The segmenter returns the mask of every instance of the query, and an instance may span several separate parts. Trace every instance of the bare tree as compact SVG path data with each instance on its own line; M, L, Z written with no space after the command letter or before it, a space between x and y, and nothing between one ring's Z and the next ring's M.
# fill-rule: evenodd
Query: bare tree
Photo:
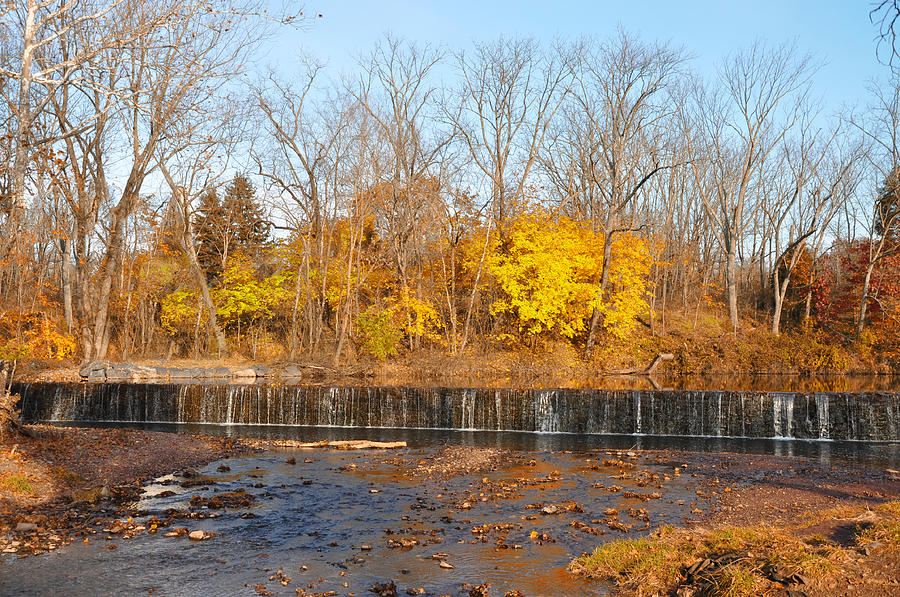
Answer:
M900 17L900 0L878 0L871 3L872 7L869 12L869 21L878 27L878 37L877 52L882 56L887 53L886 63L892 67L900 49L897 45L898 21ZM886 50L882 51L883 46L887 46Z
M290 357L294 358L299 348L301 295L307 297L301 309L306 315L307 345L314 349L321 340L327 305L325 284L332 264L333 237L331 233L341 205L335 179L346 147L352 109L346 97L327 97L320 106L316 101L316 82L322 67L309 61L298 85L287 85L270 76L266 89L256 90L256 100L264 117L264 126L268 134L268 143L257 143L251 152L258 171L284 203L281 207L289 226L302 243L302 256L296 274L290 336Z
M57 90L76 79L76 74L85 68L86 64L105 49L121 42L123 38L134 37L144 32L146 23L129 31L124 30L120 16L126 0L70 2L61 2L57 0L27 0L14 10L14 27L10 35L21 35L21 58L18 70L0 69L0 74L18 81L18 91L15 106L16 126L14 140L14 159L12 169L11 223L14 225L25 205L25 183L27 163L34 146L48 143L52 138L37 138L32 129L37 117L52 98ZM103 34L80 37L90 43L82 43L72 52L58 55L56 60L39 60L41 55L50 56L54 44L63 41L85 27ZM34 85L40 86L42 93L35 93Z
M445 100L445 113L454 125L484 181L493 219L497 223L513 216L554 116L571 86L573 71L572 57L561 45L543 53L535 40L524 38L502 38L494 42L476 44L471 53L460 52L456 56L457 69L462 82L456 96Z
M700 197L710 217L715 223L715 235L725 259L725 277L730 321L735 332L739 329L738 306L738 255L747 229L758 206L753 204L753 190L759 183L766 161L798 120L800 107L810 77L814 69L809 57L796 57L792 47L782 46L770 50L759 43L730 57L721 67L718 77L723 89L721 94L696 88L693 113L683 121L684 133L690 141L687 145Z
M832 149L838 130L824 131L813 126L819 115L810 111L804 115L796 137L783 145L779 162L775 163L769 179L774 182L772 192L766 194L767 185L763 186L762 210L772 230L771 242L775 258L771 265L773 308L771 330L774 335L780 334L784 303L794 270L799 263L810 240L818 235L819 243L845 197L842 191L852 175L853 157L833 155ZM786 231L786 243L781 242Z
M886 86L872 88L873 103L864 117L851 117L850 123L863 134L866 141L866 161L876 179L875 185L879 190L873 205L869 208L864 207L858 211L865 219L862 223L868 236L867 247L867 262L862 287L856 329L857 340L865 328L868 304L872 297L870 293L871 278L877 264L887 257L900 253L900 175L900 97L900 78L894 73Z

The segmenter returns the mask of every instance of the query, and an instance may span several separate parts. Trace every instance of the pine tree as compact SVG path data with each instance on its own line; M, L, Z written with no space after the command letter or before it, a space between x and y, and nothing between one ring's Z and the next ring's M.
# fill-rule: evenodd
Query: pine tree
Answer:
M230 223L230 231L235 248L247 254L252 254L258 251L268 241L269 233L269 224L266 219L263 208L256 199L256 190L248 178L243 175L237 175L226 189L222 207Z
M214 188L207 189L201 195L194 227L198 258L210 282L220 279L229 258L236 252L241 252L252 258L257 257L261 248L267 243L269 235L269 225L265 218L264 210L257 200L255 188L247 177L239 173L225 189L224 197L220 200Z

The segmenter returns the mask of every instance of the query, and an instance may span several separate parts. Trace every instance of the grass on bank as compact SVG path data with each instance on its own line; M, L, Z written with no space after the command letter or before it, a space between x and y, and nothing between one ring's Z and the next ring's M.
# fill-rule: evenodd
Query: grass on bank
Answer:
M646 537L614 541L599 546L596 550L573 561L571 568L576 573L613 582L621 592L641 596L674 593L680 586L692 586L702 595L725 597L746 597L762 594L781 586L773 579L798 574L806 578L832 575L838 571L848 548L843 548L817 536L801 538L792 533L805 527L782 528L760 527L730 527L714 530L693 530L665 527ZM854 515L867 514L866 522L856 525L855 546L861 546L877 542L885 548L900 548L900 500L881 505L869 512L859 508L855 510ZM847 514L842 508L840 518Z
M29 494L33 492L33 487L25 474L8 474L7 475L0 477L0 491L8 492L16 494Z

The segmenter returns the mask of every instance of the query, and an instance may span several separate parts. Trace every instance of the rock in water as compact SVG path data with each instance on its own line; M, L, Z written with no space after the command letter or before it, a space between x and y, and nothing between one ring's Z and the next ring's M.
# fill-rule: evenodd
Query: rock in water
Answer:
M196 530L189 533L189 539L195 541L202 541L210 538L213 535L204 530Z
M397 587L393 581L382 583L375 583L370 590L381 597L398 597Z

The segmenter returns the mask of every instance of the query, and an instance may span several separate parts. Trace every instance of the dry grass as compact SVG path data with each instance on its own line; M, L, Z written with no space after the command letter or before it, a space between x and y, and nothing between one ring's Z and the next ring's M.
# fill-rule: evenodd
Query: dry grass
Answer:
M858 505L807 513L794 526L781 528L767 527L729 527L712 530L696 530L664 528L646 537L609 542L598 547L594 552L574 560L570 568L577 573L613 582L624 593L640 596L674 593L679 586L691 586L704 595L723 597L746 597L767 593L781 586L774 582L772 571L821 578L835 575L846 561L849 550L877 543L889 549L900 548L900 501L891 501L870 509ZM853 545L843 548L818 535L800 538L798 533L817 524L839 520L859 520Z
M572 567L576 572L614 582L620 590L639 596L667 594L682 585L694 585L705 595L728 597L747 597L764 593L774 586L766 571L776 569L784 569L804 575L825 576L837 570L838 548L818 542L806 542L785 532L765 527L733 527L724 529L695 531L663 529L646 538L615 541L600 546L591 554L575 560ZM711 564L692 575L689 567L710 560Z

